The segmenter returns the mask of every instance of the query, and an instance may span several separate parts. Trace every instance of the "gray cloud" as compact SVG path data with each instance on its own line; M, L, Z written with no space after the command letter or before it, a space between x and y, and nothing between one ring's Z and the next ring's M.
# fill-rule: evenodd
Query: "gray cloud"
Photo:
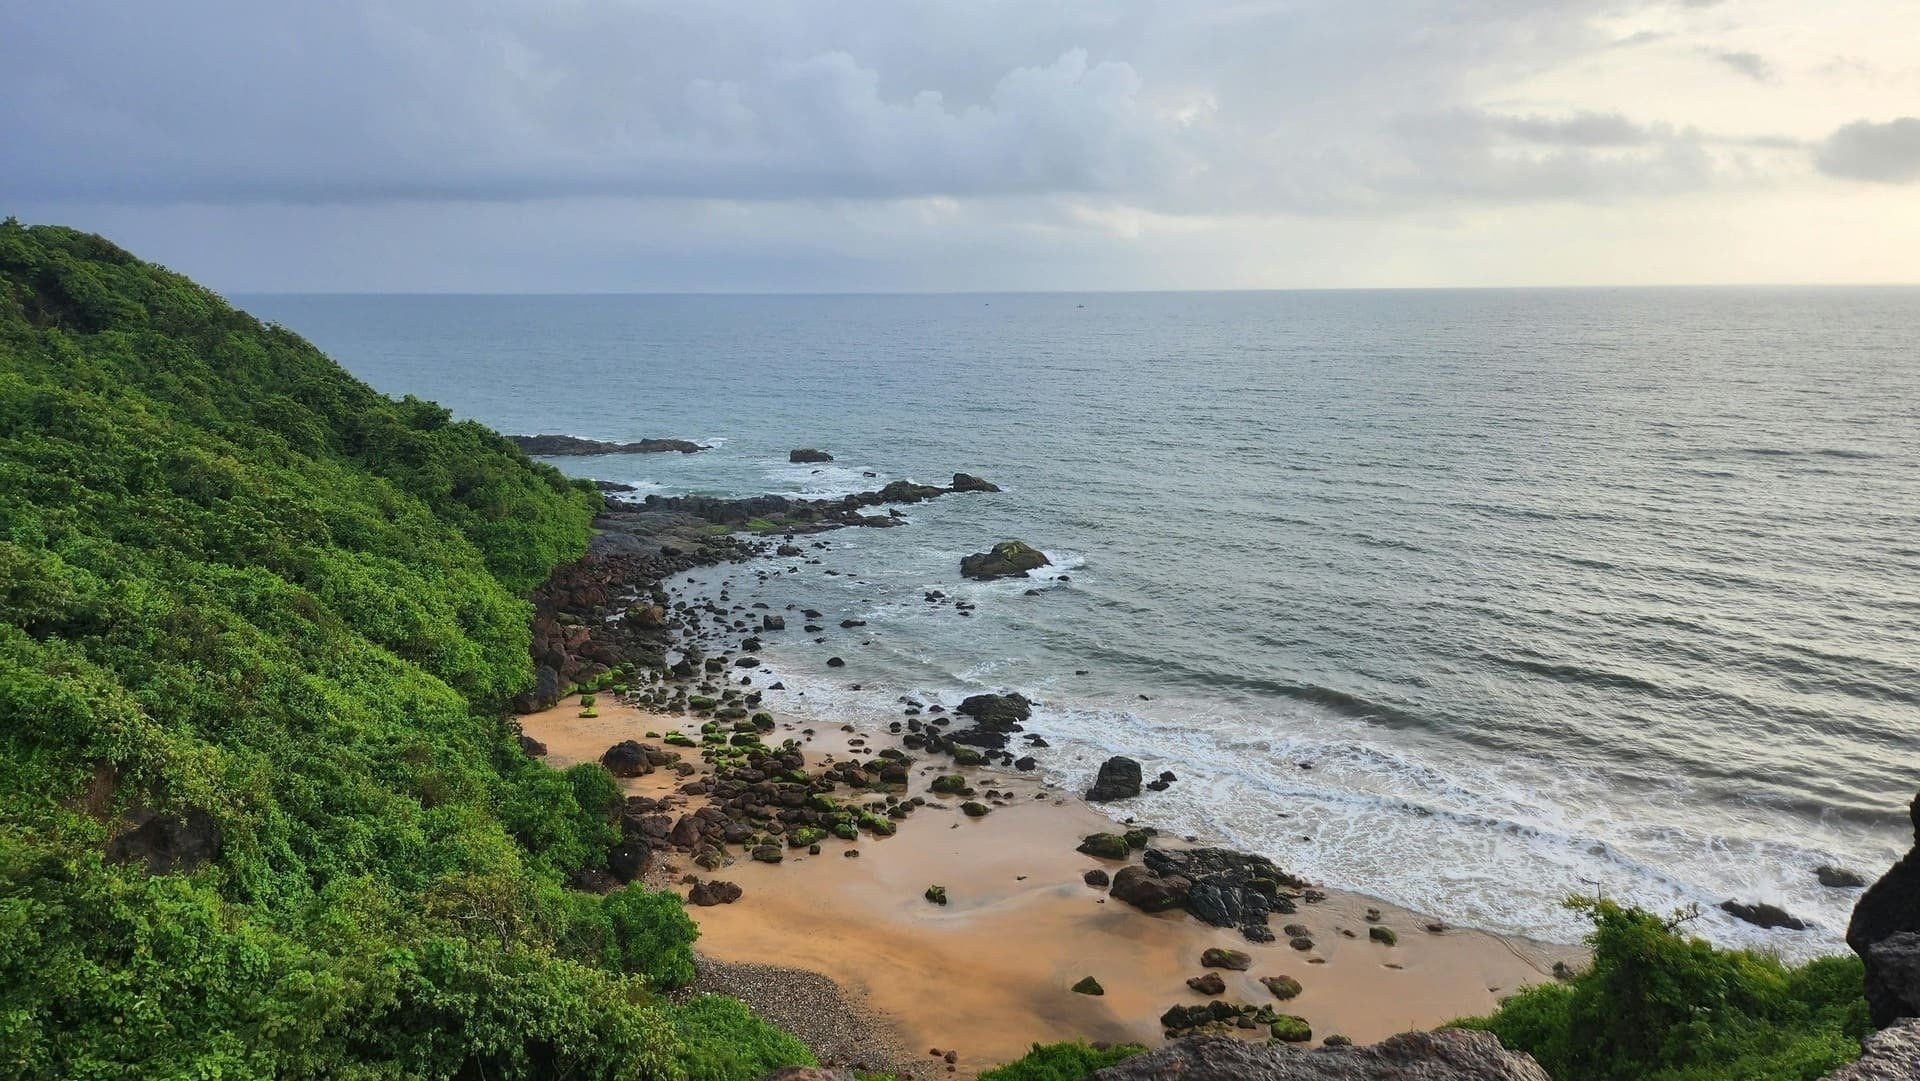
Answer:
M1759 82L1772 82L1775 76L1772 64L1759 54L1749 51L1730 51L1708 50L1709 54L1716 60L1741 75Z
M1841 127L1822 143L1817 159L1818 168L1824 173L1839 178L1888 183L1920 183L1920 117L1902 117L1883 123L1860 120Z

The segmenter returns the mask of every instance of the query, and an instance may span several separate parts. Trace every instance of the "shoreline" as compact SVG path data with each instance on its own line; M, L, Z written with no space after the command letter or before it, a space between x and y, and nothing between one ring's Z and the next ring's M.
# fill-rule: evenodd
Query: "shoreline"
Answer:
M663 852L646 874L647 885L686 893L690 878L730 881L744 891L737 903L687 908L702 931L697 948L706 964L770 966L819 974L841 989L847 1015L876 1014L857 1046L875 1049L864 1061L839 1059L837 1049L816 1049L839 1063L962 1078L1024 1054L1030 1044L1077 1038L1159 1044L1165 1009L1208 1002L1185 981L1214 971L1223 979L1225 1000L1296 1014L1312 1025L1314 1043L1336 1033L1360 1043L1489 1011L1519 987L1552 979L1555 962L1578 963L1581 948L1466 929L1427 930L1433 919L1357 893L1326 888L1324 899L1272 922L1308 930L1312 949L1249 941L1234 929L1210 926L1181 911L1148 914L1089 885L1082 877L1095 868L1111 874L1126 864L1075 852L1082 837L1115 829L1113 819L1037 777L985 767L961 767L921 753L912 764L905 796L927 800L891 837L822 838L819 855L789 848L779 864L758 863L741 850L710 872L695 866L685 852ZM600 697L593 718L582 718L577 696L518 720L555 767L596 760L615 743L677 732L699 741L702 716L651 711ZM797 739L809 769L866 758L901 741L882 731L810 728L776 715L774 736ZM690 776L666 768L621 781L629 795L657 801L676 818L700 809L712 770L695 748L679 748ZM981 818L961 813L958 800L929 793L931 777L954 772L987 793ZM1205 969L1200 954L1213 947L1244 951L1253 961L1246 972ZM1283 1003L1256 980L1280 974L1300 981L1302 993ZM1392 946L1369 940L1369 909L1398 937ZM1105 989L1099 998L1072 992L1071 986L1090 975ZM933 884L946 887L948 904L935 906L923 894ZM928 1051L957 1052L953 1071ZM1186 847L1172 838L1157 838L1153 847ZM906 1062L877 1062L905 1048Z

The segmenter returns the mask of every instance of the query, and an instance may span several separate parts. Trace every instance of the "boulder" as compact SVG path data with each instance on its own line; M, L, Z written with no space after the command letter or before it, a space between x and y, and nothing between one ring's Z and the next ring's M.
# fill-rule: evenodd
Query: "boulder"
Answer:
M1095 782L1084 797L1091 802L1107 802L1139 796L1142 786L1142 771L1139 762L1124 756L1109 757L1101 766Z
M789 455L789 462L795 464L810 464L830 462L835 459L830 453L812 448L791 449Z
M1216 972L1209 972L1200 976L1187 979L1186 983L1193 990L1203 995L1214 996L1223 994L1226 990L1223 978Z
M980 694L967 697L955 708L955 712L972 718L981 724L1000 727L1017 725L1030 719L1032 710L1032 701L1017 693L1009 694Z
M1909 810L1916 834L1916 846L1862 894L1855 907L1845 940L1866 963L1866 986L1871 1019L1876 1026L1885 1027L1902 1017L1920 1016L1920 979L1906 959L1912 956L1912 939L1904 936L1920 935L1920 797L1916 797Z
M1071 990L1076 993L1092 996L1104 996L1104 987L1092 976L1086 976L1072 986Z
M1224 1035L1204 1035L1177 1040L1092 1074L1088 1081L1312 1081L1375 1081L1384 1077L1403 1081L1549 1081L1548 1075L1526 1054L1505 1050L1491 1033L1462 1030L1405 1033L1367 1047L1340 1046L1309 1049L1291 1044L1257 1044Z
M1299 981L1289 976L1281 975L1264 977L1259 980L1278 999L1283 1001L1292 999L1301 993L1303 989Z
M1096 833L1085 837L1075 851L1105 859L1124 861L1129 858L1130 849L1125 838L1119 834L1107 833Z
M630 839L611 847L607 854L608 871L625 884L641 879L650 864L652 853L648 845L638 839Z
M1805 922L1793 916L1777 906L1767 903L1745 903L1730 899L1721 903L1720 908L1736 918L1766 929L1784 929L1797 931L1807 929Z
M1215 947L1204 950L1201 959L1201 965L1206 968L1215 968L1236 971L1246 971L1251 967L1252 959L1247 953L1233 949Z
M990 551L966 556L961 559L961 572L964 577L983 580L1024 575L1031 570L1050 565L1050 561L1044 553L1021 541L1013 540L996 544Z
M689 892L688 901L696 906L707 907L734 903L742 896L743 891L741 887L731 882L720 880L697 882Z
M1191 883L1183 877L1176 875L1160 875L1140 865L1128 865L1114 874L1110 891L1111 896L1149 913L1155 913L1185 907Z
M547 745L536 739L523 733L516 738L523 753L530 757L544 757L548 752Z
M953 476L950 490L955 493L966 492L976 492L997 493L1002 490L996 485L977 476L957 471Z
M1862 1057L1827 1077L1824 1081L1909 1081L1920 1076L1920 1021L1914 1019L1871 1035L1864 1041Z
M609 748L601 757L601 764L616 777L636 777L650 773L654 769L651 759L643 745L633 740L625 740Z

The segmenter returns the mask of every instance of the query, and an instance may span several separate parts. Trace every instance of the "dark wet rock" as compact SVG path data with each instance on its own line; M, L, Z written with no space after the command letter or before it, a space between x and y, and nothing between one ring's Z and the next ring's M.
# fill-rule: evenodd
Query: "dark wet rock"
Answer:
M1365 1081L1393 1078L1402 1081L1549 1081L1548 1075L1526 1054L1505 1050L1491 1033L1451 1029L1432 1032L1409 1032L1366 1047L1345 1046L1310 1049L1291 1044L1257 1044L1226 1035L1203 1035L1175 1041L1092 1074L1088 1081Z
M1276 937L1270 928L1263 923L1249 923L1240 928L1241 934L1249 941L1260 944L1269 943L1275 941Z
M1032 702L1021 694L981 694L969 696L956 707L955 712L973 718L976 722L986 725L1002 726L1015 725L1030 719L1032 710Z
M193 872L219 858L223 847L222 831L212 816L199 809L188 810L182 815L160 814L141 807L126 813L122 828L108 843L104 859L109 863L143 863L149 875Z
M712 880L696 883L689 892L688 901L695 906L708 907L733 903L741 898L743 889L735 883L721 880Z
M1037 769L1037 760L1030 756L1024 756L1015 760L1013 764L1016 770L1022 772L1031 772Z
M1266 858L1219 848L1172 849L1150 848L1143 853L1143 867L1154 876L1180 880L1185 898L1181 906L1212 926L1245 928L1250 925L1264 925L1270 912L1290 912L1294 906L1279 888L1304 888L1304 882L1284 872Z
M1074 984L1071 989L1075 993L1092 996L1104 996L1104 990L1100 983L1092 976L1087 976Z
M786 629L784 616L769 614L762 614L762 632L778 631Z
M643 745L633 740L625 740L609 748L601 757L601 764L616 777L638 777L652 772L654 766Z
M623 493L636 491L637 487L631 484L595 479L593 483L596 489L604 492Z
M948 905L949 901L946 889L941 885L930 885L924 892L925 899L931 903L942 906Z
M1110 893L1115 898L1147 912L1154 913L1185 907L1191 883L1179 875L1160 875L1141 865L1130 865L1119 870L1113 877Z
M621 880L606 871L598 869L582 869L569 876L567 885L574 890L601 895L609 894L623 887Z
M1720 908L1736 918L1766 929L1784 929L1797 931L1807 929L1805 922L1793 916L1777 906L1767 903L1746 903L1733 900L1721 902Z
M540 435L515 435L509 437L523 453L534 456L564 456L671 452L692 453L709 448L689 441L674 439L643 439L637 442L621 443L581 438L568 435L544 434ZM619 490L633 490L629 487Z
M826 665L831 668L835 668L844 667L845 663L844 659L837 656L827 658Z
M1086 836L1076 850L1080 852L1100 858L1123 861L1130 857L1130 848L1125 837L1112 833L1096 833Z
M1828 1076L1824 1081L1910 1081L1920 1077L1920 1019L1891 1027L1865 1038L1862 1057Z
M1200 976L1188 978L1185 983L1193 990L1203 995L1214 996L1223 994L1226 990L1223 978L1216 972L1209 972Z
M834 461L834 457L830 453L812 448L791 449L789 455L789 462L795 464L809 464L822 463Z
M1903 936L1920 935L1920 797L1916 797L1909 809L1916 836L1916 846L1862 894L1856 904L1846 935L1847 944L1866 962L1866 989L1873 1024L1883 1027L1904 1016L1920 1016L1920 982L1905 960L1913 955L1914 940ZM1897 937L1901 939L1877 950L1876 946Z
M1252 961L1251 956L1242 951L1214 946L1204 951L1201 960L1202 967L1225 969L1235 971L1246 971L1251 967Z
M623 882L633 882L643 877L651 861L652 853L648 845L638 839L629 839L608 849L606 860L609 872Z
M530 757L544 757L548 752L547 745L536 739L523 733L516 738L523 753Z
M1091 887L1105 889L1110 883L1110 877L1105 870L1095 868L1087 871L1083 876L1084 883Z
M961 561L961 574L966 577L981 580L1025 575L1029 571L1051 564L1045 554L1021 541L1014 540L998 543L988 552L965 556Z
M1084 797L1091 802L1108 802L1139 796L1142 785L1142 772L1139 762L1124 756L1109 757L1101 766L1095 782Z
M778 845L761 845L752 849L751 858L756 861L766 863L780 863L785 858L781 849Z
M977 818L986 816L990 811L987 806L976 801L969 801L961 804L961 811L968 817Z
M1301 993L1303 989L1299 981L1291 977L1283 975L1264 977L1259 980L1276 998L1283 1001L1292 999Z
M1824 865L1816 869L1816 877L1823 886L1836 889L1848 889L1865 887L1867 883L1863 876L1851 870L1831 865Z
M1375 925L1368 928L1368 936L1371 940L1391 947L1397 945L1397 934L1392 930L1382 925Z
M955 493L968 492L976 492L997 493L1001 491L1000 487L980 477L958 471L953 475L950 490Z

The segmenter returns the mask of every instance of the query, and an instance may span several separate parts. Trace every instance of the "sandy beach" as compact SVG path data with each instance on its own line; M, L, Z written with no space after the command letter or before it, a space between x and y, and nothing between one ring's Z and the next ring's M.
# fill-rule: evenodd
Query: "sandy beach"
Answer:
M1086 871L1123 866L1074 851L1084 835L1114 829L1114 822L1077 798L1032 776L919 760L910 791L929 799L891 838L825 839L817 856L792 848L778 865L739 858L709 875L674 853L662 853L649 874L650 884L682 891L689 872L741 885L745 895L733 905L688 908L700 927L699 953L714 960L806 970L824 975L892 1030L874 1033L876 1045L896 1045L947 1073L928 1051L958 1051L955 1076L966 1076L1023 1054L1031 1043L1075 1038L1156 1043L1163 1037L1158 1018L1169 1006L1207 1001L1184 981L1204 973L1199 957L1209 946L1243 950L1254 958L1248 971L1220 971L1227 1001L1264 1004L1307 1019L1317 1042L1336 1032L1360 1043L1486 1011L1521 986L1550 979L1555 960L1577 958L1579 949L1460 929L1429 930L1437 919L1328 887L1326 898L1274 923L1302 924L1315 942L1312 950L1249 942L1234 929L1210 927L1182 912L1146 914L1083 882ZM613 743L676 731L697 735L701 717L642 712L601 695L593 718L581 718L577 698L520 719L524 732L545 744L555 767L596 760ZM893 741L883 733L823 731L780 720L774 737L800 739L810 766L874 753ZM685 801L673 813L692 811L703 799L676 791L710 772L692 748L682 754L700 773L685 778L668 769L624 781L630 794ZM976 788L1000 793L988 815L973 819L925 788L934 775L964 773ZM1277 975L1296 978L1305 990L1279 1003L1258 978ZM1398 936L1395 946L1368 940L1369 908ZM1106 992L1096 998L1069 989L1091 975ZM923 896L930 885L945 886L949 904L935 905Z

